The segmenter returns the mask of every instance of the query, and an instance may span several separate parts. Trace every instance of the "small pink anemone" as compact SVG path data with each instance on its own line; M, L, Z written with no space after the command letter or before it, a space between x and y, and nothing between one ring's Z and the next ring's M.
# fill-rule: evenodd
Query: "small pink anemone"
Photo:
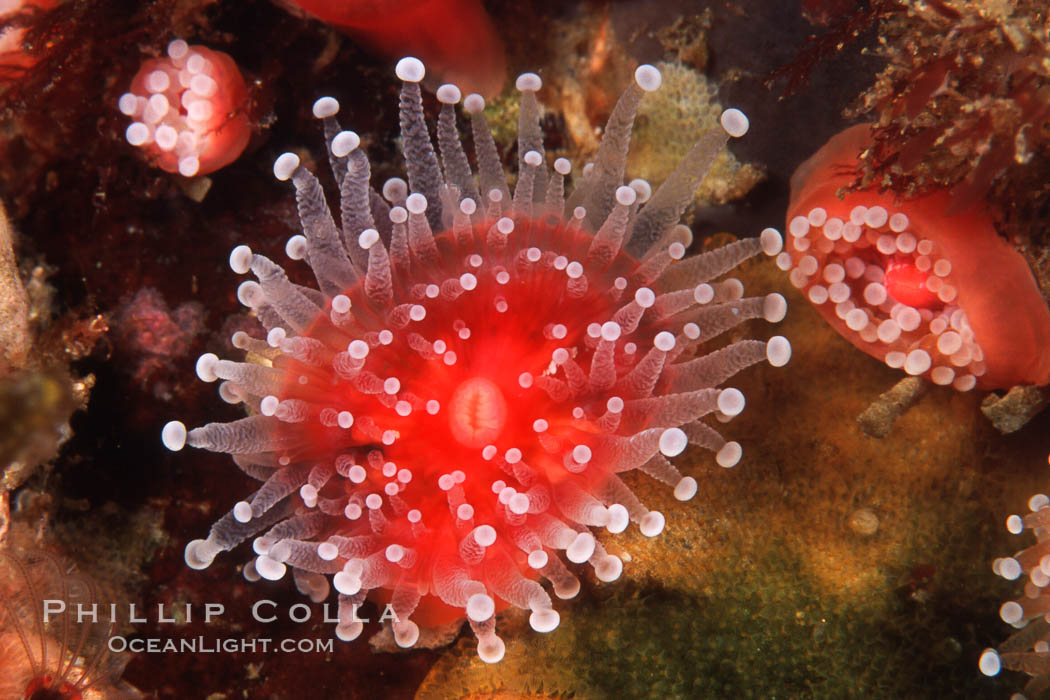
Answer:
M189 177L211 173L236 160L246 147L252 132L245 108L248 93L244 80L233 59L224 53L177 39L168 44L166 57L146 60L133 80L129 91L120 97L118 105L121 112L133 120L125 132L128 143L143 149L151 160L163 170Z

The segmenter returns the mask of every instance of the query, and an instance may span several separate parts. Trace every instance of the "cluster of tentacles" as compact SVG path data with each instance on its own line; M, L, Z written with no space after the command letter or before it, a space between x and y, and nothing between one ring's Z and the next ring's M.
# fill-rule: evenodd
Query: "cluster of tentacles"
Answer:
M238 332L231 341L249 357L242 363L206 354L196 363L199 378L220 383L222 399L247 405L250 417L189 430L178 421L167 424L162 439L172 450L190 446L231 453L240 468L263 483L215 524L207 538L188 543L185 561L198 569L251 536L257 557L244 570L248 578L280 579L290 567L297 588L318 602L338 591L341 639L355 639L363 629L353 610L368 597L393 607L393 637L401 647L427 643L433 629L467 618L476 633L482 659L498 662L505 648L495 631L495 613L508 605L529 610L533 629L550 632L560 621L541 576L560 599L575 596L581 585L572 565L588 563L601 581L617 579L623 562L604 548L592 529L621 532L633 521L647 537L662 532L665 516L641 504L618 474L637 469L673 487L680 501L693 497L698 483L669 462L691 443L711 451L723 468L737 464L742 448L699 419L709 415L725 420L744 410L743 393L720 386L737 371L763 360L781 366L791 357L786 339L742 340L710 352L708 342L749 319L781 320L787 308L780 294L745 298L739 280L718 278L753 255L780 253L782 237L774 230L686 259L692 233L678 222L701 178L731 135L747 132L744 114L729 109L656 192L641 180L624 184L625 161L638 103L661 83L657 69L643 65L611 114L599 151L567 195L568 160L559 158L548 168L539 124L538 75L522 74L517 177L512 191L477 94L462 99L473 132L475 173L459 137L455 107L462 95L452 84L438 89L437 150L432 143L421 100L422 63L408 58L399 62L401 131L408 178L388 180L377 193L358 135L337 125L338 102L318 99L313 112L323 123L329 159L339 190L339 224L332 218L320 182L290 153L276 159L274 175L295 185L303 233L289 240L286 253L313 269L317 289L292 283L280 265L242 245L229 258L234 272L255 274L237 292L263 325L265 338Z

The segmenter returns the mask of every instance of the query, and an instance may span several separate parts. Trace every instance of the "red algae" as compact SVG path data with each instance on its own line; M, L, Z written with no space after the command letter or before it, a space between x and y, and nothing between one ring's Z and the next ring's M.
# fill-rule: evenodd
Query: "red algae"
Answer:
M1006 388L1019 384L1050 384L1050 311L1023 257L996 233L991 216L978 201L961 214L945 214L952 197L945 191L905 200L891 192L849 190L858 166L857 158L869 143L870 126L861 124L840 133L798 168L792 179L792 194L787 219L791 237L777 264L790 272L792 283L807 295L827 321L856 347L894 367L961 390Z
M350 0L287 0L293 5L360 38L388 56L417 55L445 82L456 83L467 92L477 92L489 97L499 94L506 78L506 62L502 42L492 21L478 0L415 0L403 1L383 0L367 2Z
M951 212L966 210L976 200L988 199L1001 207L999 230L1013 238L1037 240L1046 234L1047 189L1032 184L1046 182L1050 157L1050 143L1045 134L1050 111L1050 37L1047 33L1046 4L1043 0L1016 0L1000 3L977 0L902 0L888 5L878 19L879 46L875 51L886 63L874 83L857 98L847 114L875 122L872 147L863 157L861 175L865 183L879 182L909 196L947 188L952 193Z

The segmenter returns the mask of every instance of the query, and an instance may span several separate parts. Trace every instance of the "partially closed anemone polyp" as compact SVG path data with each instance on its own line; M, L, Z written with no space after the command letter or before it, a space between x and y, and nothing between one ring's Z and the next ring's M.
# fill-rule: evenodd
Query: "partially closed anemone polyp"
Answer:
M753 255L778 255L783 241L774 228L693 258L685 255L693 234L679 221L700 181L732 133L746 131L744 114L734 111L703 136L672 176L655 190L643 181L625 182L626 155L638 103L661 83L657 69L643 65L614 108L594 162L584 166L568 188L573 166L562 157L549 164L539 123L539 75L522 75L517 177L512 189L478 94L462 98L474 149L470 158L460 140L455 86L440 87L435 149L422 105L423 63L406 58L399 64L402 147L408 177L373 186L369 161L355 133L341 130L336 100L323 97L316 105L339 195L339 221L333 219L319 180L290 153L276 159L274 174L295 187L303 231L286 246L291 258L306 261L316 277L317 288L293 284L280 265L242 245L229 258L234 272L256 276L240 285L237 297L255 313L265 332L234 334L232 344L256 360L242 363L205 355L196 365L201 380L219 382L222 399L247 405L249 417L188 430L176 421L164 428L165 445L225 452L261 485L186 549L186 563L198 569L250 537L256 557L244 570L249 579L279 579L290 573L298 589L316 601L338 594L340 639L353 639L363 632L351 611L373 591L384 588L397 620L390 626L394 641L403 647L432 644L437 629L466 619L477 635L479 656L490 663L502 658L505 647L495 631L497 612L509 606L525 609L536 632L551 632L560 620L549 592L564 600L578 594L580 567L589 566L601 582L618 579L624 563L604 548L596 531L623 532L631 522L647 537L660 534L668 518L640 502L618 474L636 469L669 486L680 501L694 497L698 484L669 461L691 444L712 453L716 465L733 467L743 450L700 419L707 415L727 420L745 409L744 393L721 385L740 370L763 360L779 368L792 352L787 339L741 340L709 352L712 339L750 319L782 320L787 306L779 294L745 297L739 280L719 278Z

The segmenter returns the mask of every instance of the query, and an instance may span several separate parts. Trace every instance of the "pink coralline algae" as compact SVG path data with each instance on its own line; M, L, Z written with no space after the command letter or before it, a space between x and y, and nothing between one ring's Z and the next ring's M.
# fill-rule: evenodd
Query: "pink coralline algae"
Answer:
M248 406L250 417L189 430L177 420L164 427L163 442L174 451L190 446L227 453L262 485L184 550L188 565L205 569L218 554L252 537L256 558L244 569L248 579L280 579L290 570L297 588L318 603L338 591L340 639L355 639L363 630L351 611L366 598L393 606L393 638L402 647L432 643L436 629L466 618L477 635L479 656L489 663L502 659L505 645L495 633L496 613L509 605L530 611L532 629L550 633L561 619L540 577L564 600L581 589L574 566L589 564L602 582L618 579L624 564L602 546L592 529L620 533L633 523L650 538L664 530L665 516L644 506L617 475L635 468L672 487L679 501L694 497L698 483L669 462L691 443L714 453L716 464L730 468L741 458L741 448L699 419L709 414L726 420L744 410L743 393L719 386L741 369L762 361L781 367L791 356L787 339L742 340L710 352L708 342L749 319L782 320L787 304L777 293L744 299L739 280L714 281L749 257L781 251L781 235L773 229L699 256L684 258L693 234L678 222L702 177L731 135L745 134L746 117L730 109L655 193L644 181L623 184L627 150L638 103L662 81L657 69L643 65L613 110L594 163L587 164L574 191L565 194L571 163L559 157L549 169L539 128L538 75L522 74L516 186L511 190L477 93L463 99L479 167L475 176L459 136L455 106L462 98L455 85L440 86L436 150L430 138L422 103L423 63L405 58L398 65L402 145L409 180L389 179L378 192L370 186L370 166L356 133L339 128L335 98L315 102L340 196L340 224L333 221L320 182L289 152L276 159L274 173L295 186L303 234L290 238L285 252L313 269L318 288L294 285L278 264L242 245L232 250L231 268L258 278L241 284L237 294L265 328L265 341L239 331L230 342L250 355L243 364L204 354L196 365L201 380L221 382L221 398Z
M243 78L233 59L224 53L177 39L168 44L166 57L147 59L133 79L129 91L121 96L118 103L119 110L133 120L124 133L129 144L143 149L151 161L163 170L189 177L214 172L237 159L249 142L251 127L246 110L248 92Z
M141 383L146 383L154 371L189 352L191 343L204 329L204 308L197 302L187 302L172 311L158 290L151 288L143 288L138 291L133 298L119 309L113 317L112 322L116 335L121 345L138 359L134 374Z

